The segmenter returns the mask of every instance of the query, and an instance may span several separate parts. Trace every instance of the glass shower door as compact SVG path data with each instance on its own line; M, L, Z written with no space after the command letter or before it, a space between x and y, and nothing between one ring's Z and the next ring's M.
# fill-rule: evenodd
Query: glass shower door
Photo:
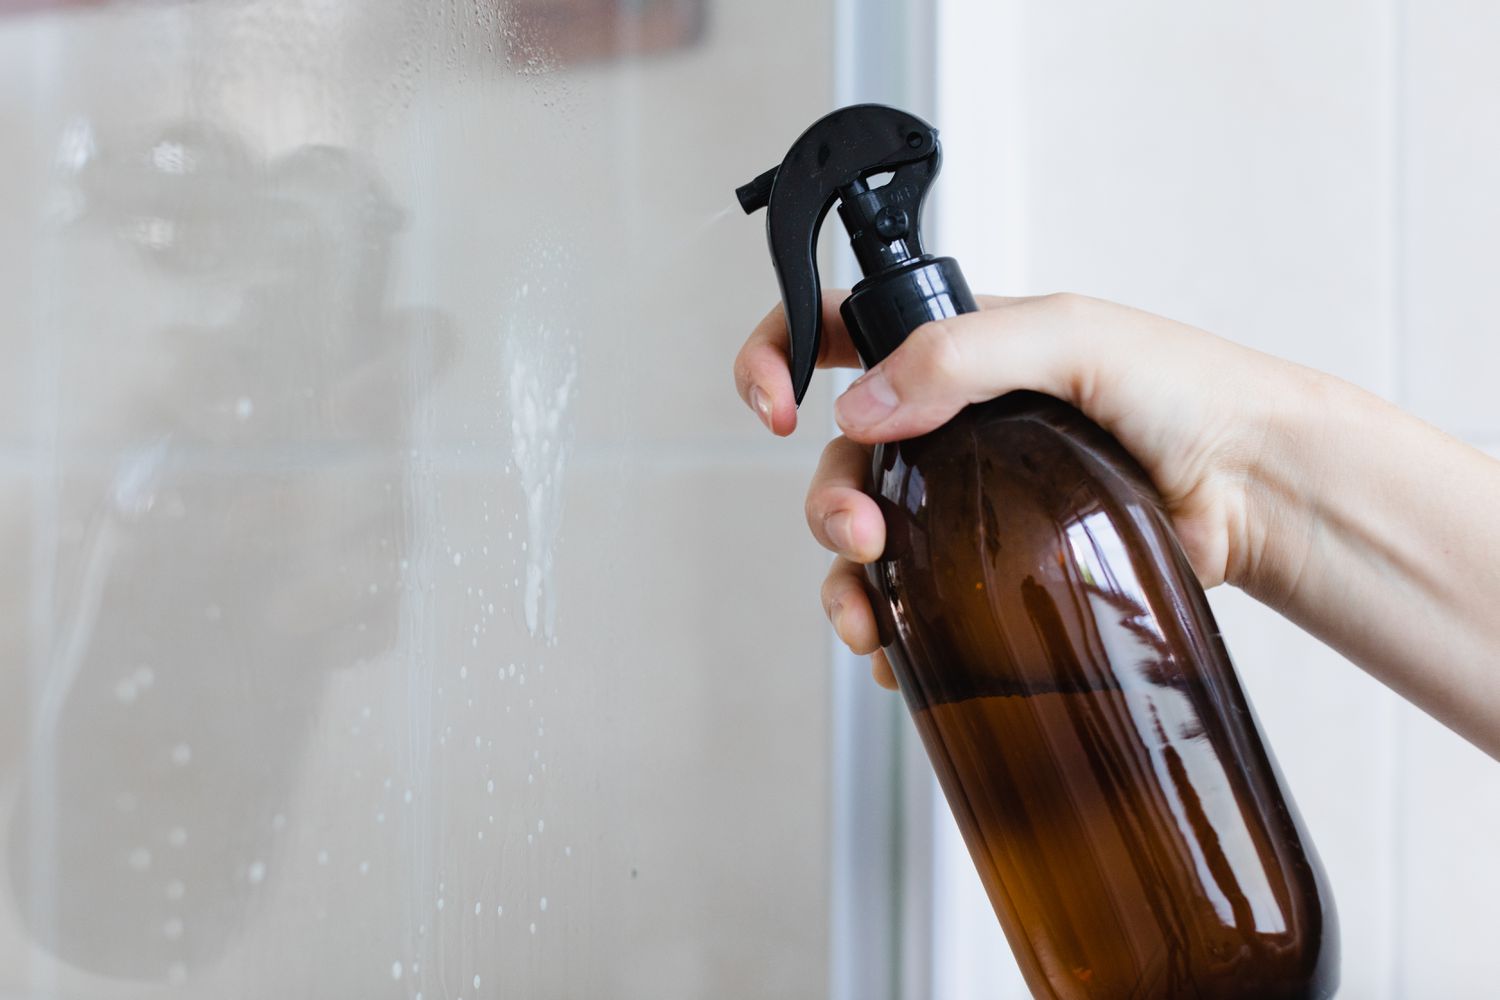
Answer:
M0 997L816 997L828 979L828 641L814 598L825 561L802 528L801 493L821 443L816 433L772 443L733 397L728 360L775 294L759 227L731 214L731 192L832 102L828 3L575 0L373 5L337 0L214 0L210 2L0 3L0 346L0 589ZM803 419L826 426L826 401L814 400Z

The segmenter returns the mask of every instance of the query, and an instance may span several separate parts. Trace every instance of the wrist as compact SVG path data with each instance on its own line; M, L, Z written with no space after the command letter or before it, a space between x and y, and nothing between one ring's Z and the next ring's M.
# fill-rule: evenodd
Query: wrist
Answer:
M1231 521L1230 557L1226 569L1226 581L1283 613L1293 606L1313 561L1323 502L1341 489L1336 481L1351 430L1356 434L1372 396L1335 377L1287 362L1273 361L1276 370L1256 385L1242 440L1244 460L1239 472L1239 509Z

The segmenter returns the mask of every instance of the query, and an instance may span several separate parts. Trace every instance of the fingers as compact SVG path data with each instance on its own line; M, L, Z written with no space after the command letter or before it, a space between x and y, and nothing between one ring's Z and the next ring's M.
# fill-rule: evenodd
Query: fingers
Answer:
M735 383L741 397L771 431L780 436L790 434L796 426L796 408L788 361L788 334L783 309L779 304L758 324L737 356L734 366ZM860 363L837 307L847 293L831 289L823 294L823 322L817 367L854 367Z
M822 601L826 614L840 639L856 654L865 655L872 653L879 648L878 630L874 614L864 587L864 570L859 564L841 558L834 561L822 587Z
M809 529L820 544L831 551L857 563L868 563L877 560L884 548L885 526L883 517L875 501L864 492L869 474L871 456L868 448L839 435L826 446L806 498L805 513Z
M1081 342L1091 324L1090 310L1103 305L1078 296L1061 295L1038 298L986 301L987 309L923 325L911 334L898 349L854 383L837 402L836 415L840 426L851 439L869 443L910 438L939 427L965 406L1025 387L1077 403L1103 364L1099 358L1109 345L1096 339L1085 350Z
M889 690L897 690L898 686L891 666L880 647L876 622L863 583L863 569L855 563L840 559L832 567L823 585L823 601L826 612L839 638L857 655L870 655L872 676L879 685Z
M872 678L882 687L894 691L898 687L891 665L880 648L875 618L863 586L863 569L856 564L841 559L836 561L824 583L823 600L825 610L839 638L857 655L871 655Z

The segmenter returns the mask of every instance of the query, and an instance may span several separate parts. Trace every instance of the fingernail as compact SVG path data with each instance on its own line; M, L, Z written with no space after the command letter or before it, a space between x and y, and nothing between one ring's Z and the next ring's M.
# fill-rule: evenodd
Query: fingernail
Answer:
M838 550L845 554L851 554L853 550L852 527L852 517L848 511L836 511L827 516L824 522L825 532Z
M836 402L836 415L841 426L866 427L879 423L897 407L899 400L884 373L877 368L867 373L852 384Z
M758 386L753 386L749 392L751 404L766 427L772 430L772 409L769 396Z

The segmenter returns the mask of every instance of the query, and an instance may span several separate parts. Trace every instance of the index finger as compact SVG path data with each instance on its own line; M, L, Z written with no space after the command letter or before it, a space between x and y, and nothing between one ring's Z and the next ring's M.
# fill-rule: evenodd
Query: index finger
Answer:
M788 335L783 308L779 303L756 327L738 354L734 366L736 387L742 399L761 415L766 424L779 436L790 434L796 426L796 410L788 360ZM858 367L860 362L839 311L839 306L848 293L842 290L825 290L822 296L822 331L816 367Z

